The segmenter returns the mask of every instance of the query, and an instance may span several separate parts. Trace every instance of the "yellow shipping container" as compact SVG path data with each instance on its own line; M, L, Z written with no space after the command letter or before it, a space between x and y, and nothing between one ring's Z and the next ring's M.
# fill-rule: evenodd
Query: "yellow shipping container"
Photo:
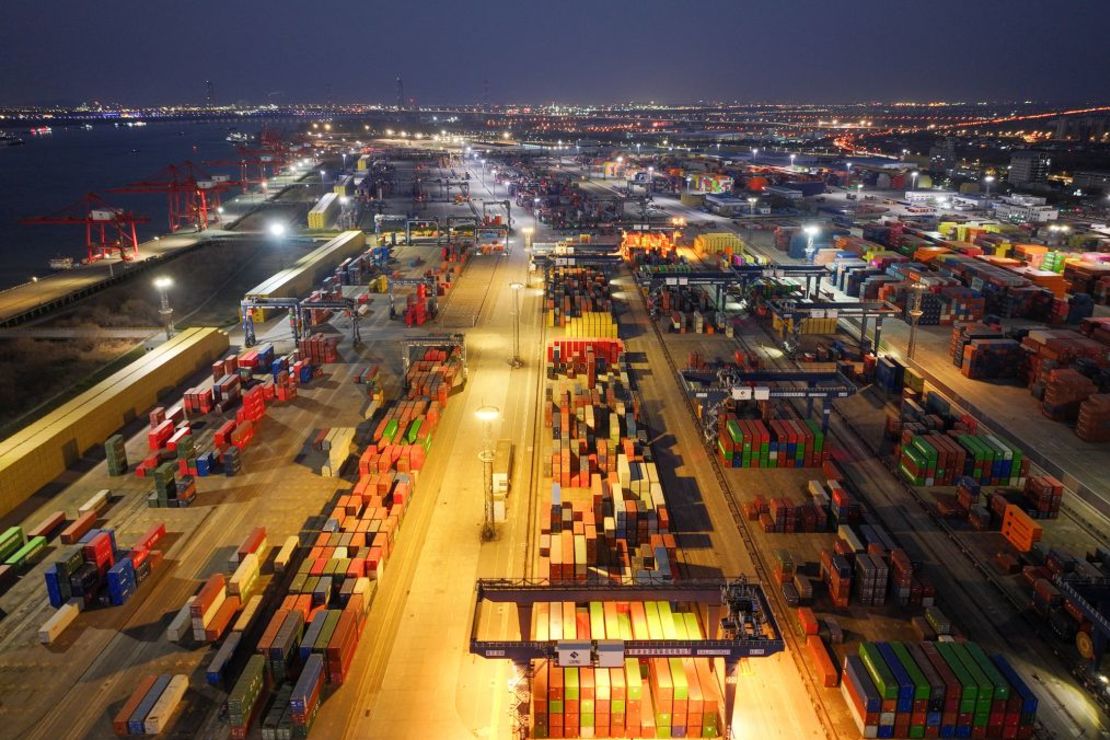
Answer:
M153 406L164 393L223 354L229 346L228 334L213 328L193 328L186 330L32 424L25 427L0 443L0 516L9 513L45 485L56 478L88 451Z
M717 254L728 252L735 254L740 254L744 252L744 243L738 235L730 232L711 232L697 235L694 240L695 251L699 254Z
M289 298L307 295L321 278L332 270L344 259L355 256L362 252L366 245L366 236L362 231L353 230L343 232L320 247L298 259L294 266L281 271L246 292L246 297L278 297ZM264 311L255 309L255 321L264 321L267 317Z

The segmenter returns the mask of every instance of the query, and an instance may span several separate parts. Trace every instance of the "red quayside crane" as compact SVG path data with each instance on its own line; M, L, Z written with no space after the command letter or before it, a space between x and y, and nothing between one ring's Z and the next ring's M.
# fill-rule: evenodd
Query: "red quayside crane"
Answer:
M167 196L169 228L172 233L185 228L207 229L212 213L219 209L220 193L239 183L231 180L227 175L209 175L191 162L187 161L179 165L168 165L150 177L121 187L112 188L110 192L121 193L163 193Z
M150 222L149 217L136 215L130 211L109 205L104 199L95 193L89 193L78 201L51 215L22 218L21 223L31 225L85 225L87 257L89 263L108 257L117 250L122 260L126 261L138 255L138 241L135 224Z

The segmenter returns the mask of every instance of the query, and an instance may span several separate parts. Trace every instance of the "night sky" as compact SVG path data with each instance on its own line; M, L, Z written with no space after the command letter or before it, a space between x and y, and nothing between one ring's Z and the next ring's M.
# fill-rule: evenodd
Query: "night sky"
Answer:
M418 103L481 103L484 80L488 80L490 102L598 103L631 100L681 102L705 100L846 102L895 99L1103 101L1110 99L1106 34L1110 24L1110 3L1105 0L729 0L574 0L382 1L376 0L107 0L5 0L0 25L0 104L71 103L94 99L129 104L203 102L205 78L214 81L217 102L395 102L395 76L404 76L406 93Z

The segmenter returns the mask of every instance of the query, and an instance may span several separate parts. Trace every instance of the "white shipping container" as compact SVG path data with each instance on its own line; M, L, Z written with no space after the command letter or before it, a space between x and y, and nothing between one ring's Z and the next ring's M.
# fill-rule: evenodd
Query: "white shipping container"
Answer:
M232 594L243 594L245 589L249 591L249 586L258 577L259 571L259 561L258 556L254 553L249 553L242 560L230 578L227 590Z
M274 563L275 571L279 574L283 573L290 561L299 543L298 538L296 535L287 537L277 554Z
M179 642L191 627L190 613L190 609L195 600L195 596L190 596L189 598L171 622L167 629L167 638L172 642Z
M188 677L182 673L173 676L168 684L145 718L144 723L144 732L149 735L156 735L161 733L167 726L185 693L188 687Z
M262 602L262 594L256 594L249 599L233 625L232 632L243 632L250 626L257 614Z
M202 617L202 623L206 628L215 617L226 598L227 594L226 587L219 591L217 596Z
M77 605L71 601L63 605L43 624L38 633L40 642L44 644L52 644L76 618L80 611Z
M78 514L81 515L91 511L99 511L107 505L110 493L110 489L102 489L95 494L78 509Z
M363 595L363 604L364 614L369 612L377 586L367 577L360 577L355 580L354 593Z

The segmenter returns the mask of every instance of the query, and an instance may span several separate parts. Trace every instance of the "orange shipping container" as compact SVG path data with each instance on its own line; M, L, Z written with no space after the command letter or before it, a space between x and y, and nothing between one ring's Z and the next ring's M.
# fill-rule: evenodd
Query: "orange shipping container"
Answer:
M837 670L822 639L816 635L809 635L806 640L808 648L813 658L818 675L822 678L823 687L833 688L839 685L839 679Z

